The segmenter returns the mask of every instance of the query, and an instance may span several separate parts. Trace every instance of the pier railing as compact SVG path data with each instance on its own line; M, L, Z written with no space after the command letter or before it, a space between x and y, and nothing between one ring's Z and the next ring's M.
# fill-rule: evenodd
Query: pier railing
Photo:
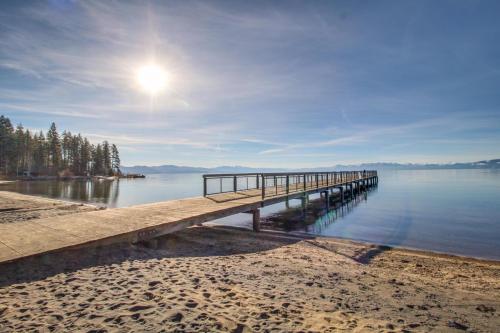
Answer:
M267 197L285 195L293 193L304 192L316 189L338 186L360 180L377 177L377 171L373 170L365 171L312 172L280 173L246 173L224 174L207 174L203 175L203 195L207 196L226 193L237 193L253 195L261 195L263 199Z

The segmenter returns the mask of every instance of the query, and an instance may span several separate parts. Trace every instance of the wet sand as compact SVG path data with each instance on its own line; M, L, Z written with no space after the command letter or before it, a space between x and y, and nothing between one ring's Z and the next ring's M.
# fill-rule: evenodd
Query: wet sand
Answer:
M70 331L93 332L334 332L402 332L458 332L495 332L500 325L500 263L407 250L402 250L328 238L300 238L276 232L255 233L232 228L210 227L194 227L161 238L148 244L120 244L94 249L73 250L0 266L0 332L66 332Z

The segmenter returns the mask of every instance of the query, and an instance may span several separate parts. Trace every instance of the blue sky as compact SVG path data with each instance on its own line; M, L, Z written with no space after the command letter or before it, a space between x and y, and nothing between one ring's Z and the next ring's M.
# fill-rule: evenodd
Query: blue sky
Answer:
M82 133L95 142L106 139L119 145L124 165L177 164L199 166L234 165L277 167L314 167L363 162L435 162L470 161L500 157L500 19L500 1L178 1L51 1L0 1L0 112L31 129L46 129L53 120L60 128ZM154 98L138 89L135 76L138 68L153 60L169 73L168 88Z

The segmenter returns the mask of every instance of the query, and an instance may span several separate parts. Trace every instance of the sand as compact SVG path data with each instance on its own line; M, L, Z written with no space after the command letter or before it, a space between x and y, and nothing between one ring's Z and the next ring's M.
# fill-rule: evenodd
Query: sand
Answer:
M62 215L72 214L78 212L90 211L98 209L97 207L82 204L26 195L5 191L0 191L0 223L9 223L20 222L40 218Z
M337 239L297 237L277 232L254 232L228 228L203 226L190 228L158 239L147 244L117 244L100 248L72 250L0 266L0 332L249 332L458 332L496 332L500 326L500 262L484 261L444 255L383 247Z
M0 266L0 332L42 331L125 332L198 332L217 331L240 332L262 332L411 331L456 331L493 332L499 327L500 263L384 248L371 245L324 238L305 239L215 227L195 227L159 239L158 248L121 244L93 250L83 249L7 265Z

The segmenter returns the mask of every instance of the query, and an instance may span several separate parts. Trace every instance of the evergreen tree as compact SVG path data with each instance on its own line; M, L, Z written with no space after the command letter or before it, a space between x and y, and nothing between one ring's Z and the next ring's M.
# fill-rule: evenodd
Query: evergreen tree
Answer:
M0 173L6 175L12 170L10 170L12 159L15 155L14 136L14 130L10 120L2 115L0 118Z
M24 171L25 166L26 148L25 136L24 129L21 123L16 128L14 135L15 150L16 152L15 159L16 175L20 175L20 172Z
M86 175L91 173L91 167L92 159L91 161L92 155L92 147L87 138L84 138L83 141L80 153L82 172L82 174Z
M112 144L112 149L111 147L112 154L112 158L111 156L112 162L112 168L114 172L117 175L121 175L120 164L121 163L118 150L115 144Z
M31 133L27 128L24 134L25 147L26 151L25 152L24 163L25 163L23 167L25 171L31 171L32 166L33 154L34 141L32 137Z
M86 171L84 167L81 162L81 152L83 144L83 139L80 134L71 137L70 157L71 155L72 170L75 174L79 174L80 175L85 174Z
M55 123L52 123L50 128L47 134L47 138L49 158L48 162L49 168L51 174L56 174L61 164L61 145L59 135L57 131Z
M99 144L93 148L93 169L92 174L95 175L102 175L104 170L104 162L102 146Z
M69 171L75 175L111 175L119 172L120 161L117 146L106 141L101 144L94 146L85 138L80 135L73 135L68 131L64 131L60 138L55 123L52 123L46 137L42 131L33 134L20 124L14 129L8 117L0 116L0 175L18 175L24 172L30 172L42 175L50 174L55 175L63 171Z
M62 165L63 169L68 169L71 164L72 164L71 157L72 137L71 132L64 131L62 135L62 147L61 145L62 151Z
M111 150L108 141L104 141L102 145L103 153L103 171L105 175L112 175Z
M34 140L33 155L34 168L30 171L33 171L39 174L44 174L47 169L47 150L45 138L44 134L41 130Z

